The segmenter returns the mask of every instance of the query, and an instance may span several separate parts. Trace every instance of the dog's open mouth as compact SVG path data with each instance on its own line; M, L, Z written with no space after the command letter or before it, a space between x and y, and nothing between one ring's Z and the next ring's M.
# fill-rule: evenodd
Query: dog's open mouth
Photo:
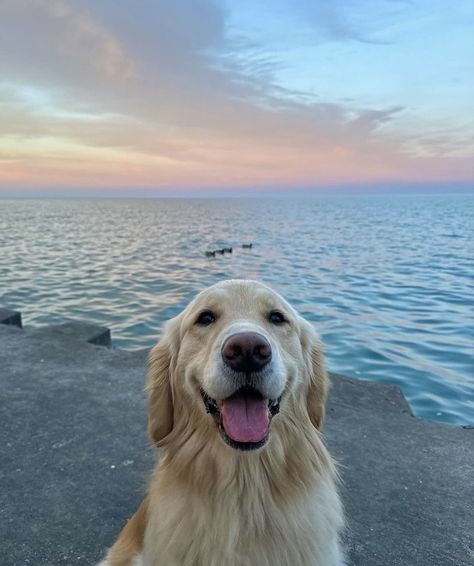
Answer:
M259 391L252 387L242 387L231 396L226 399L219 401L214 400L201 389L201 393L207 412L213 416L226 443L237 450L251 450L259 448L265 445L268 439L271 420L279 411L281 397L275 400L265 399Z

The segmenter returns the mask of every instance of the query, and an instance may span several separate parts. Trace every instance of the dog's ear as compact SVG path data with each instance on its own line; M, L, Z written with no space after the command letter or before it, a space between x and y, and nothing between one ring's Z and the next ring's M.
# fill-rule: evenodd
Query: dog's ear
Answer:
M325 415L325 405L327 394L329 387L329 382L326 371L323 354L323 346L318 340L311 349L311 365L310 382L307 397L307 401L308 413L312 423L316 428L320 429L323 423Z
M301 337L301 342L306 359L307 370L309 378L306 393L306 404L309 417L312 423L316 428L320 429L323 423L325 415L325 404L327 393L329 389L329 380L326 372L323 351L323 346L310 324L304 321Z
M148 407L148 433L154 444L160 446L164 438L170 433L173 428L173 399L171 383L171 376L174 352L173 341L173 333L170 322L165 329L163 336L158 343L151 351L149 358L149 364L147 384L147 388L149 400Z

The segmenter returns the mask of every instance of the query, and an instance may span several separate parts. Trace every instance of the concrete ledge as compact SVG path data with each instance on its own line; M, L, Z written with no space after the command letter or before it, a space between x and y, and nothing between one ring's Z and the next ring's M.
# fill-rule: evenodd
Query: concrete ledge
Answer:
M0 308L0 324L11 325L21 328L22 324L21 314L20 312L7 309Z
M69 321L62 325L22 330L13 326L0 324L0 409L2 415L0 485L0 561L3 566L33 565L92 565L98 560L141 500L154 460L146 434L146 399L143 391L148 351L131 352L97 346L100 342L110 345L108 329ZM474 518L474 431L413 417L400 392L395 387L333 375L324 434L330 449L340 463L344 484L343 493L348 519L346 538L350 566L471 566L474 558L473 528Z
M73 347L73 342L86 342L97 345L109 347L112 346L111 333L108 328L100 326L77 321L70 320L61 324L44 327L39 327L31 330L32 335L36 335L40 336L42 340L59 341L65 342L66 346Z

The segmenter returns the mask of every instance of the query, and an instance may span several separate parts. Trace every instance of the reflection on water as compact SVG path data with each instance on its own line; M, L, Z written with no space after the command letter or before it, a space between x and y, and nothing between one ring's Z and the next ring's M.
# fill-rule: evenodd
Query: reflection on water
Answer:
M472 219L474 215L474 199L471 195L431 196L384 196L324 197L291 202L284 200L142 200L0 201L0 304L22 311L26 324L52 323L67 317L99 323L112 328L115 347L146 348L156 341L162 322L178 313L199 289L223 279L239 277L260 279L274 286L305 316L314 322L327 346L329 369L349 375L400 385L416 415L461 424L474 423L473 330L473 274ZM233 245L235 253L206 259L204 250ZM241 242L256 242L252 249L241 249Z

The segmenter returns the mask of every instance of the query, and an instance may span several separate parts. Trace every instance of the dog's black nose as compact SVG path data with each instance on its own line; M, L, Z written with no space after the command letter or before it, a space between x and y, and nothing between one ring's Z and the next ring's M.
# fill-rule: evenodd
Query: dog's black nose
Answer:
M271 359L272 353L270 344L266 338L258 333L250 332L241 332L233 335L227 338L224 343L222 349L222 357L225 363L235 371L248 373L260 371Z

